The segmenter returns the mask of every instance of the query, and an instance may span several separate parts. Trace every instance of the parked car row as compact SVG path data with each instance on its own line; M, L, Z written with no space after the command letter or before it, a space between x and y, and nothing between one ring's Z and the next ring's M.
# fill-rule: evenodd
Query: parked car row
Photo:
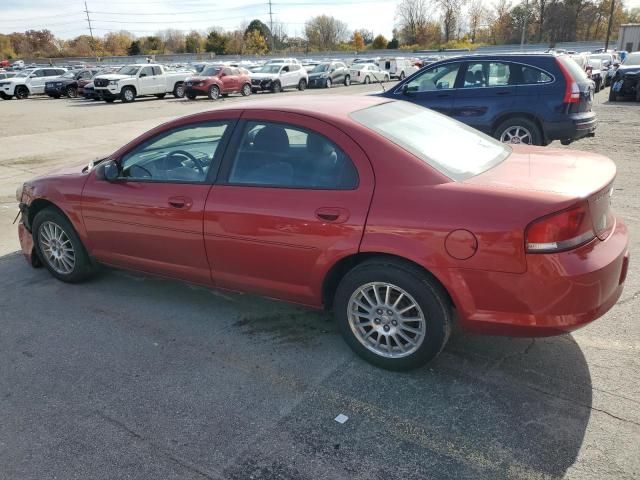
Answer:
M633 98L635 101L640 102L640 52L634 52L628 54L620 65L619 65L611 79L611 88L609 94L609 101L616 101L622 98Z

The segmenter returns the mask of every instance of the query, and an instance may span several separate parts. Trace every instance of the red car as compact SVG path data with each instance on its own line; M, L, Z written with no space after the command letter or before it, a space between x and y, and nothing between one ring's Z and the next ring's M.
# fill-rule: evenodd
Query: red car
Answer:
M198 76L189 77L185 80L186 94L187 98L193 100L198 96L205 95L214 101L221 95L227 95L233 93L240 93L244 96L251 95L251 80L248 73L244 73L242 69L220 65L211 65L205 67Z
M346 341L359 355L384 368L405 369L420 366L437 355L446 344L455 318L468 331L491 334L542 336L571 331L603 315L616 303L622 292L629 261L627 227L609 209L616 169L612 161L598 154L525 146L507 146L452 119L410 103L368 96L321 96L224 108L184 117L157 127L106 158L79 171L34 179L17 191L22 217L19 232L23 252L32 265L44 264L54 277L67 282L83 281L101 263L230 290L250 292L317 308L332 308Z

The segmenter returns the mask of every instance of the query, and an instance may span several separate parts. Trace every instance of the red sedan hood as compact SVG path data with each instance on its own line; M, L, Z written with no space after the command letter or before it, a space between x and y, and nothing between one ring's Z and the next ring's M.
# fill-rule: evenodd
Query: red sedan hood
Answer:
M520 190L547 192L580 198L586 198L610 185L616 174L616 167L613 161L601 155L568 149L555 149L544 147L514 146L512 155L500 164L486 172L466 180L465 183L494 187L513 188Z
M85 161L81 163L68 165L58 168L47 173L47 176L52 175L58 176L61 175L81 175L83 170L90 162Z

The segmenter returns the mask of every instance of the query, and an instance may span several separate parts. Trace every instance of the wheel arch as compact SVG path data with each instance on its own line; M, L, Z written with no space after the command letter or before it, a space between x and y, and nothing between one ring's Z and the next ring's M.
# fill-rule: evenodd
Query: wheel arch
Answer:
M31 228L36 215L41 211L47 208L52 208L56 210L63 215L73 224L73 223L67 214L57 205L53 202L47 199L41 198L37 198L30 203L28 210L28 214L27 219L29 228Z
M329 270L324 278L322 286L322 302L326 310L332 309L334 296L338 286L343 277L351 270L357 266L365 262L379 260L407 266L418 270L426 275L440 286L446 295L450 305L455 308L455 303L451 294L441 280L429 270L416 262L405 257L399 255L382 252L359 252L343 258L336 262Z
M137 95L137 88L134 86L136 85L128 84L129 85L124 85L121 89L120 94L122 94L124 90L128 88L133 90L133 91L136 97Z

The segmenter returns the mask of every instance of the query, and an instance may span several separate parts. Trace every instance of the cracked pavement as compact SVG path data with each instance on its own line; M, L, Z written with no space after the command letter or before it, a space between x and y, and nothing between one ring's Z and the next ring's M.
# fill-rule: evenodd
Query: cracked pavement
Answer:
M554 338L528 339L470 336L456 332L440 357L427 367L406 374L381 371L356 358L342 341L329 315L246 295L229 294L106 268L93 282L70 286L53 280L46 271L30 269L18 253L14 190L22 180L67 164L83 163L106 154L149 128L176 116L212 108L211 101L145 100L126 105L38 98L0 103L0 232L0 479L276 479L287 480L310 479L632 479L640 477L640 329L638 322L640 279L634 260L640 257L640 173L636 166L640 149L640 103L607 103L607 91L597 94L595 108L600 118L597 136L567 147L602 152L615 160L619 170L613 205L630 227L631 265L623 298L606 316L573 334ZM365 92L378 86L355 86L330 90L336 94ZM215 103L215 107L260 99L228 98ZM284 93L288 96L324 94L326 90ZM350 418L342 425L333 420L340 412Z

